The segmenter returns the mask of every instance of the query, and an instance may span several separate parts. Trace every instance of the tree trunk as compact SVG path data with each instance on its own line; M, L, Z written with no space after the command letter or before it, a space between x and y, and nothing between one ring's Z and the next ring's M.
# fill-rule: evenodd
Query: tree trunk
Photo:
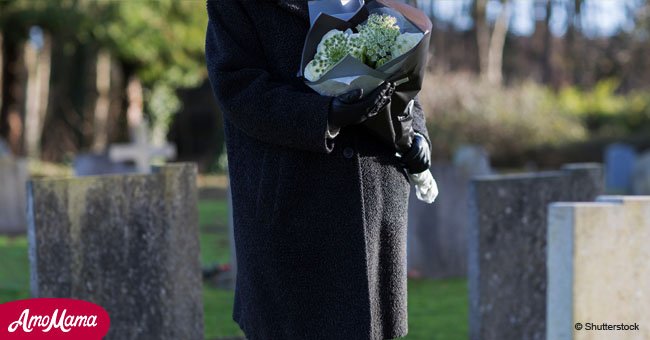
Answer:
M489 83L496 85L500 85L502 81L503 52L509 26L510 18L510 4L509 0L506 0L502 5L502 9L496 21L490 40L488 52L487 79Z
M66 37L58 36L52 36L52 61L49 100L45 122L47 128L43 130L41 148L41 159L54 162L62 162L67 154L77 154L81 149L90 145L90 141L86 141L86 131L91 129L84 117L84 113L89 101L93 103L95 102L88 98L87 69L87 64L93 61L89 58L86 46L75 44L71 51L64 51L63 47L66 43Z
M1 109L4 96L3 90L3 86L4 80L3 82L4 66L4 44L2 31L0 29L0 109ZM0 120L0 139L3 135L1 133L3 123Z
M93 132L93 143L92 148L94 152L101 153L106 149L109 141L109 126L108 122L110 105L111 75L111 70L112 62L110 54L106 50L102 50L97 54L96 71L96 81L97 97L95 105Z
M477 46L478 48L479 66L480 74L485 77L489 67L489 54L490 34L488 24L486 18L486 10L487 0L475 0L473 13L475 25Z
M547 0L545 7L545 11L546 16L544 22L543 33L544 35L542 69L542 80L544 84L551 85L557 89L557 85L555 81L551 49L552 51L552 35L550 31L550 20L552 13L552 0Z
M52 45L52 39L50 34L44 32L43 37L43 46L39 51L32 44L28 44L26 49L25 60L28 71L28 83L27 85L25 123L25 138L27 155L32 158L39 158L41 150L41 142L45 118L47 112L50 84L51 57Z
M581 37L582 33L581 21L582 7L582 0L574 0L573 5L573 15L569 17L571 34L567 36L567 42L569 45L566 51L570 54L566 57L572 61L573 84L581 85L582 81L582 69L581 65L583 53L582 52L582 41Z
M23 156L23 118L25 98L25 91L26 73L23 61L24 43L17 41L11 41L5 36L3 52L2 91L2 106L0 109L0 136L5 138L13 154L17 156Z
M126 88L128 101L127 116L127 121L129 129L131 140L135 140L135 134L139 126L143 124L143 88L140 79L135 75L130 75Z

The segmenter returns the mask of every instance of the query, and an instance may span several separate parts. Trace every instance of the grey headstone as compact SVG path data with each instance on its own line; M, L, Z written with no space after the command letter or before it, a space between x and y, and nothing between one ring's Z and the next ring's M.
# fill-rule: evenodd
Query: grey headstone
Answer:
M637 155L633 147L629 145L621 143L615 143L607 147L605 151L604 162L605 160L605 184L606 192L614 194L629 194L632 190L632 179Z
M453 161L453 165L469 177L489 174L492 172L489 159L489 156L486 150L482 146L468 145L460 147L454 154Z
M469 177L453 165L445 163L434 163L430 170L437 183L441 193L433 204L428 204L418 200L412 187L409 199L407 245L407 255L408 271L411 276L433 278L465 277L467 272L467 228L468 222L467 209Z
M101 154L83 153L76 156L73 161L73 167L75 176L90 176L97 175L120 174L137 173L137 169L135 165L131 165L125 162L117 162L111 161L107 154Z
M107 339L203 339L203 314L201 269L199 255L197 191L196 186L196 165L179 163L154 169L153 174L100 176L64 179L31 180L28 187L28 234L31 277L31 292L34 297L64 297L84 299L102 305L109 313L111 324Z
M27 161L22 159L0 158L0 234L24 234L26 230L26 220L25 216L26 208L26 183L28 176Z
M650 240L650 196L600 196L598 202L584 203L554 203L549 206L548 227L548 247L547 340L593 339L650 339L650 279L650 251L648 247ZM631 326L637 323L639 330L587 330L587 323L617 325L622 324ZM584 329L575 329L579 323Z
M633 186L632 193L636 195L650 195L650 151L649 151L642 154L636 161L633 176Z
M547 207L549 203L560 201L590 201L603 192L602 167L597 164L577 164L566 166L560 171L480 177L473 180L470 187L470 198L469 259L470 339L544 339L546 327L546 267Z
M0 159L6 158L10 158L12 157L12 153L9 147L4 139L0 137Z
M488 155L483 148L471 146L460 147L454 156L454 164L442 163L433 163L430 170L437 183L441 193L433 204L427 204L418 200L413 190L410 195L409 202L407 261L410 275L434 278L467 277L467 230L469 221L468 216L468 191L469 181L472 176L490 174L491 170Z

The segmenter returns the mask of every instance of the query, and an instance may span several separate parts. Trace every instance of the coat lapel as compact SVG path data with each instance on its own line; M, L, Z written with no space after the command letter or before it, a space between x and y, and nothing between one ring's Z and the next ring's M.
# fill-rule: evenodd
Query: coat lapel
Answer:
M297 16L309 23L309 12L308 7L307 0L265 0L277 5L278 6L292 14Z

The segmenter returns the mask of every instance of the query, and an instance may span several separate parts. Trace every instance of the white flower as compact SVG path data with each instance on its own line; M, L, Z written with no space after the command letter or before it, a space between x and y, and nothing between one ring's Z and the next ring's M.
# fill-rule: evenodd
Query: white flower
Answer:
M395 43L391 49L391 54L392 58L396 58L412 49L416 45L420 42L423 37L423 33L403 33L397 37Z
M324 73L328 71L335 65L329 60L321 57L317 57L313 59L315 60L310 61L305 68L305 79L312 81L316 81L322 77Z
M358 34L353 33L352 30L341 31L334 29L328 32L322 37L313 60L306 66L304 74L305 78L310 81L317 81L322 75L328 71L337 63L349 54L363 61L363 56L364 49Z
M313 59L315 60L310 61L306 67L304 73L304 77L309 81L313 82L318 80L326 72L328 63L322 61L317 59Z
M335 36L343 34L343 32L336 29L333 29L328 32L322 37L320 42L317 47L317 53L322 53L325 49L325 42L334 37Z
M334 29L324 35L317 48L317 52L315 58L323 59L327 59L333 64L344 58L348 53L347 43L348 45L348 35L341 31Z
M359 33L350 33L348 37L348 46L349 54L363 62L365 61L365 47L363 39Z
M367 64L372 67L377 68L381 66L392 58L390 51L400 33L400 27L396 24L397 20L395 17L385 14L370 14L365 23L358 25L357 28L364 42L365 48L365 53Z

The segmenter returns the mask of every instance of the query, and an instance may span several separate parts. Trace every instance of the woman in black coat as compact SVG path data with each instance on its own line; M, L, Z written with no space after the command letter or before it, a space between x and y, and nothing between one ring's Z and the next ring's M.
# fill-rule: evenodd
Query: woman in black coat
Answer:
M309 27L307 0L207 0L209 20L206 39L206 56L210 81L223 113L231 187L236 251L238 266L233 317L250 340L333 339L341 340L386 339L404 336L407 332L406 279L406 232L409 183L405 168L427 168L429 164L429 140L421 107L416 98L413 108L415 137L410 156L400 162L394 152L357 124L387 104L394 86L387 84L360 99L360 92L335 97L321 96L309 88L297 76L304 40Z

